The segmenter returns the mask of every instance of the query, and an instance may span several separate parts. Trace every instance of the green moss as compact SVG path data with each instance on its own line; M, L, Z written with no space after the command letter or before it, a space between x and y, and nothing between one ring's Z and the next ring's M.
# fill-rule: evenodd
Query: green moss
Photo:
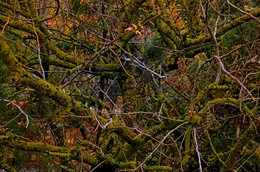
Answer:
M173 171L173 168L172 167L164 166L144 166L143 169L147 171Z
M247 104L241 103L241 101L240 100L232 98L215 98L217 99L212 99L214 100L209 101L205 104L204 108L199 111L198 115L202 115L204 113L213 106L219 104L226 104L230 103L236 106L237 107L242 107L242 108L248 115L254 119L255 119L255 115L253 113L246 105Z
M180 41L177 36L176 33L173 32L172 28L171 28L164 22L159 19L158 18L155 22L155 24L159 32L163 33L163 35L164 35L169 39L175 44L174 47L176 48L176 46L175 45L179 43Z
M185 153L188 154L190 152L191 148L191 135L192 133L190 129L189 128L185 136Z
M190 157L191 159L190 155L187 154L183 157L182 162L183 166L186 166L190 161Z
M221 158L221 154L222 153L218 154L213 144L210 136L209 135L208 131L206 129L205 134L206 136L209 141L211 148L213 152L221 164L224 165L224 163Z
M191 120L191 122L197 125L200 125L202 120L202 117L198 115L195 114L195 116L194 114Z
M214 90L227 90L229 87L226 85L219 85L215 82L210 84L201 91L200 91L194 100L195 104L197 104L205 97L206 97L209 92L209 91Z

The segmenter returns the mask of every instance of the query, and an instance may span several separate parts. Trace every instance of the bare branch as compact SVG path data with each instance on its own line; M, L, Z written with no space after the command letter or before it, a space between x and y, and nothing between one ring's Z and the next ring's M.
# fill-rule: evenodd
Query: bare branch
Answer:
M260 20L251 14L239 8L233 4L228 0L227 1L227 2L229 5L243 13L248 15L259 22L260 22Z
M25 128L28 128L30 122L29 119L29 115L26 114L21 107L22 106L20 106L13 101L12 101L5 99L0 98L1 101L2 99L2 101L10 103L19 109L20 112L25 116L26 120L26 124Z
M168 136L178 129L179 128L184 125L188 123L189 122L185 122L181 124L175 128L165 135L163 139L161 141L156 147L146 158L141 164L134 169L134 171L135 171L142 167L152 156L158 149L161 145L168 137Z
M247 93L251 96L254 101L255 99L254 97L249 90L245 87L243 83L241 83L238 79L225 69L224 65L221 60L219 56L214 56L214 57L219 63L223 72L225 73L233 79L237 81L240 86L247 91Z

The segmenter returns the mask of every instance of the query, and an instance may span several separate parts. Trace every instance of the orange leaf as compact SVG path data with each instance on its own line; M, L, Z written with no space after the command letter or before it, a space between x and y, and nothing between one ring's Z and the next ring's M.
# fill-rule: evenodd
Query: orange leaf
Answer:
M181 19L178 19L176 22L177 25L181 28L183 28L185 26L185 22Z
M138 31L134 32L138 35L138 40L142 40L144 36L140 31Z
M176 16L178 15L178 10L176 9L173 10L173 15Z

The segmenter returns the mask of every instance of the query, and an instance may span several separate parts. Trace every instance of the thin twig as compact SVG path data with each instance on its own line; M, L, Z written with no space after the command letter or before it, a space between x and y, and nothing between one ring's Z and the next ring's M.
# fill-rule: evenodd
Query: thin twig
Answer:
M247 91L250 96L251 96L254 101L255 101L255 99L249 90L245 87L243 83L241 83L238 79L225 69L224 65L221 60L219 56L214 56L214 58L218 61L223 72L225 73L233 79L237 81L240 86Z
M160 115L162 112L164 104L164 102L162 102L160 108L159 113L158 111L157 117L160 122L162 122L160 118L161 116Z
M199 150L197 140L197 131L195 127L193 129L193 135L195 147L196 153L197 151L198 158L199 168L200 172L204 171L202 170L201 159Z
M200 0L200 4L199 2L201 8L204 19L206 20L207 16L206 18L206 13L204 8L202 4L202 1Z
M105 125L102 125L99 119L97 118L99 117L95 117L96 122L97 120L98 126L99 126L103 129L106 129L108 125L110 125L113 121L113 120L111 117L109 120Z
M133 58L134 59L132 59L125 57L124 59L127 61L132 61L140 67L148 71L149 72L151 73L149 74L155 75L159 78L165 78L168 76L164 75L163 76L157 73L150 69L141 61L136 57L128 52L124 49L118 45L117 45L124 53Z
M105 160L104 160L100 163L89 172L92 172L96 170L94 169L96 169L104 163L105 163Z
M220 53L218 44L216 36L217 34L218 23L220 18L220 16L218 13L217 18L215 24L213 36L211 32L211 35L215 45L216 51L216 56L220 56ZM219 81L222 73L221 71L221 67L219 66L217 73L216 80L217 84Z
M113 49L109 48L109 50L113 53L116 58L117 58L118 62L125 72L129 77L134 78L134 76L130 75L125 68L120 59L114 51Z
M21 113L18 114L18 115L9 121L5 123L5 124L0 126L0 128L6 127L8 125L20 116Z
M229 5L243 13L247 14L248 15L259 22L260 22L260 20L251 14L239 8L233 4L228 0L227 1L227 2Z
M164 137L157 146L146 158L142 163L139 163L141 164L137 166L134 170L135 171L142 167L151 157L163 143L166 139L171 134L179 128L184 125L188 123L189 122L184 122L186 123L183 123L178 126L172 130L168 133Z
M29 115L26 114L18 104L14 103L14 101L12 101L5 99L0 98L1 101L2 99L2 101L10 103L18 108L23 115L25 116L26 120L26 124L25 128L28 128L30 120L29 122Z
M9 17L8 15L7 20L2 29L1 34L2 35L4 33L5 29L10 21L10 15Z
M123 108L122 107L118 107L116 104L105 91L101 89L99 85L94 81L91 81L97 86L98 86L99 91L100 91L105 95L115 108L115 109L119 111L121 109L119 108Z
M240 169L240 167L241 169L243 165L251 158L260 150L260 146L258 146L258 148L245 160L237 169L238 172ZM239 161L238 160L238 162L239 162Z
M79 74L83 72L94 59L95 58L101 54L101 52L107 48L106 46L103 46L97 53L92 56L94 57L90 57L92 58L87 62L89 63L87 63L79 70L78 71L75 75L70 78L70 80L61 86L59 87L62 88L63 88L70 84Z
M45 71L42 63L41 54L40 41L38 35L36 31L35 26L33 19L32 20L32 24L34 33L36 37L37 46L38 58L41 70L42 70L42 73L41 73L44 80L46 80Z

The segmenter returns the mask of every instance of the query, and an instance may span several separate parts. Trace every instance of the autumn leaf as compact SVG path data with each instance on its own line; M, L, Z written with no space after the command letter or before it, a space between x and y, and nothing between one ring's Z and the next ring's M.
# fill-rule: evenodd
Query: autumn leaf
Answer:
M137 30L136 32L135 30L135 34L140 35L141 33L141 32Z
M173 11L173 16L177 16L178 15L178 11L179 10L175 9Z
M81 7L83 5L88 2L85 2L85 0L81 0L79 4L80 4Z
M56 164L60 164L61 163L61 159L57 157L55 157L54 159L53 157L53 162Z
M176 22L176 23L179 27L180 28L182 29L183 27L184 29L185 23L182 19L178 19Z
M144 36L144 35L140 33L139 35L138 33L138 40L142 40Z
M244 5L244 7L245 11L249 12L253 10L253 7L247 6L249 5Z
M51 27L54 26L54 21L52 20L50 21L49 22L48 20L47 25Z
M129 32L133 30L133 28L131 27L129 27L125 29L125 32Z
M19 129L23 127L24 123L23 121L21 121L17 122L17 124Z
M183 35L187 33L189 31L186 29L182 29L180 33L182 34L180 35Z
M25 102L24 101L20 101L19 104L21 107L24 106Z

